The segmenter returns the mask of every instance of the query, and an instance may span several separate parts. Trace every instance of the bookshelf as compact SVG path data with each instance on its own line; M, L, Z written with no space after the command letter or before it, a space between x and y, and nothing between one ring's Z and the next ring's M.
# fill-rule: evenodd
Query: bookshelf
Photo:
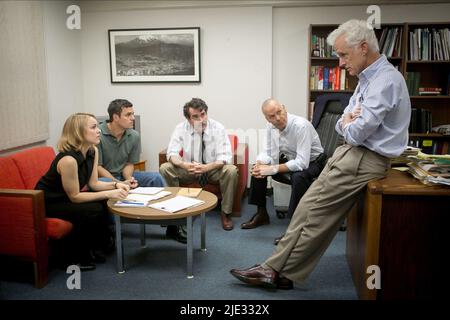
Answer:
M380 52L385 54L388 59L405 77L410 94L412 111L414 115L414 125L410 125L410 144L419 147L424 147L424 152L435 153L449 153L449 147L450 135L431 133L431 128L442 125L450 124L450 44L450 22L444 23L403 23L383 24L380 29L375 30L376 35L379 42ZM309 77L307 94L309 103L308 116L311 120L315 100L319 95L329 92L353 93L357 83L357 78L344 73L344 81L342 78L342 70L336 71L339 64L338 58L333 56L332 49L326 45L326 36L339 25L320 24L309 26L309 59L308 63ZM426 90L436 90L441 89L437 94ZM419 94L419 88L426 91Z
M450 48L448 44L450 40L450 22L446 23L414 23L405 24L406 48L404 66L405 76L410 94L412 111L412 116L410 128L410 144L422 148L424 152L441 154L449 152L449 146L450 136L430 132L431 128L442 125L450 124L450 98L449 94L450 78ZM424 96L419 93L420 88L441 89L434 94Z
M332 48L326 44L326 38L331 31L335 29L337 25L324 24L322 25L310 25L309 34L309 47L310 57L308 67L309 72L308 91L308 102L314 102L319 95L329 92L339 92L352 93L356 87L358 80L356 77L349 76L344 70L340 70L339 80L332 84L329 80L324 85L323 78L324 70L328 72L328 76L330 75L329 70L332 72L338 69L339 63L338 58L332 55ZM310 120L312 116L312 106L308 112L308 116Z

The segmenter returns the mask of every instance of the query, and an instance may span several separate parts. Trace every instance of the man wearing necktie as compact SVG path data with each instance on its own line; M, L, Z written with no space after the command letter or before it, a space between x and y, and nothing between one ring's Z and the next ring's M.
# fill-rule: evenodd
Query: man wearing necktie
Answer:
M182 111L187 120L177 125L171 137L167 151L167 162L160 167L160 172L169 186L177 187L181 184L197 182L203 187L208 181L219 183L222 195L221 210L221 217L223 229L228 231L233 229L233 223L231 217L234 196L238 180L238 172L236 166L232 165L231 145L223 125L207 116L208 107L202 99L194 98L185 104Z
M204 157L205 146L204 139L204 132L202 132L201 136L201 140L200 155L201 163L204 164L206 163ZM199 183L202 188L208 183L208 179L206 171L205 173L202 173L199 177Z

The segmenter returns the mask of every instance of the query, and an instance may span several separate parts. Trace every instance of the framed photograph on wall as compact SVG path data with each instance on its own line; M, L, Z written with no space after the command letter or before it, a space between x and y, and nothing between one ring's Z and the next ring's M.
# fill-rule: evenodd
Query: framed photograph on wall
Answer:
M200 82L200 27L193 27L191 28L142 29L136 29L108 30L109 40L111 83L146 82Z

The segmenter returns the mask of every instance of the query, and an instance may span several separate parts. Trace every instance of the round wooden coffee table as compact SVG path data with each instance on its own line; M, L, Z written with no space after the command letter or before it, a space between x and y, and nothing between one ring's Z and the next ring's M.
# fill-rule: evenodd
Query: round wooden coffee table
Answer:
M124 265L124 260L121 224L126 223L141 224L141 245L145 246L145 224L178 225L187 225L187 274L188 278L193 278L193 222L197 216L201 215L201 247L202 251L206 251L205 239L206 227L206 222L205 213L216 207L218 200L216 196L209 192L202 190L197 199L204 200L204 204L172 213L167 212L147 207L122 207L114 206L116 200L109 200L107 204L110 212L114 214L115 219L116 237L117 263L117 268L119 273L125 272ZM171 192L173 194L160 199L149 202L154 203L167 200L176 196L180 188L176 187L166 187L164 190Z

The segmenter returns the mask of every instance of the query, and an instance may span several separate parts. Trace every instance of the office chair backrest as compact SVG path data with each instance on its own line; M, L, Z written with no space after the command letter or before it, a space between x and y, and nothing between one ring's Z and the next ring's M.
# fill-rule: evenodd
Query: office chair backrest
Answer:
M343 144L343 137L338 134L335 129L336 123L341 116L345 108L348 104L351 94L333 93L335 94L328 94L317 97L315 105L312 123L315 127L321 141L324 151L328 158L332 156L335 150L338 146Z

